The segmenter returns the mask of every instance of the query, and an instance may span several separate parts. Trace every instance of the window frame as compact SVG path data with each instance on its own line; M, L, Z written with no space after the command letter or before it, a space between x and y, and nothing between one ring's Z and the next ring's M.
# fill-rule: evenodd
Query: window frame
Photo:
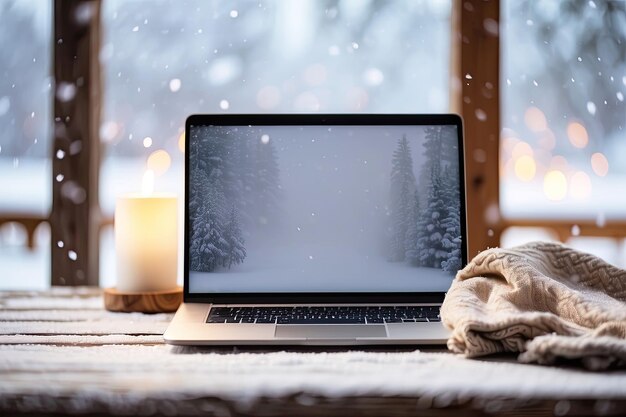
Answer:
M55 99L53 116L72 132L72 140L82 140L82 151L70 156L68 138L56 132L52 149L53 169L52 181L53 199L50 217L38 220L50 222L52 231L51 248L52 285L99 285L99 236L101 227L112 223L112 219L102 218L98 198L101 146L99 138L100 110L102 106L102 79L99 58L101 35L101 0L54 0L54 83L83 81L72 106ZM453 0L451 17L450 102L451 111L460 114L464 118L466 186L467 192L466 203L468 219L468 255L470 259L482 249L499 246L502 233L509 227L540 227L553 230L563 242L573 237L572 228L577 224L579 232L576 236L593 236L623 239L626 235L626 221L609 221L600 226L589 220L508 219L501 216L499 194L499 163L480 163L473 157L479 152L486 157L481 160L500 161L500 49L499 34L486 29L484 23L487 19L497 28L500 21L500 0ZM86 192L85 203L77 204L63 196L61 183L54 181L55 175L62 171L66 179L76 181ZM72 18L80 7L90 9L89 20L80 23ZM69 156L62 159L56 157L57 150L63 150ZM69 249L79 254L76 260L68 258ZM65 243L62 249L56 243L60 239ZM11 216L12 221L20 221L19 216ZM487 86L489 94L482 94Z

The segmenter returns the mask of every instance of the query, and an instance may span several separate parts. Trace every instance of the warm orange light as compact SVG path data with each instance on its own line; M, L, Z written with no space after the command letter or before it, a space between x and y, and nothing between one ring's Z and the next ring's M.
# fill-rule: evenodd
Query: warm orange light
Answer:
M514 147L519 141L520 140L514 137L502 137L501 140L500 145L501 155L508 156L512 154L512 151Z
M550 166L551 168L555 168L563 170L567 170L568 166L568 163L564 156L558 155L552 158L550 162Z
M533 155L533 151L531 147L528 143L521 141L520 141L513 147L512 152L512 157L516 159L524 155L531 156Z
M547 121L545 116L543 112L539 108L535 107L529 107L526 111L524 115L524 119L527 126L530 130L537 133L543 131L547 129Z
M169 168L171 164L171 157L166 151L162 150L157 150L152 153L148 158L147 163L147 169L153 171L157 175L161 175L165 173Z
M577 122L573 122L568 125L567 130L567 134L572 145L578 148L583 148L587 146L588 142L588 134L586 129L581 123Z
M544 192L546 196L550 200L555 201L559 201L564 199L567 193L567 179L563 173L563 172L556 170L552 170L547 172L544 178Z
M584 200L588 199L591 194L592 186L591 181L589 177L586 173L582 171L578 171L571 177L570 182L570 195L574 198L580 200Z
M185 152L185 132L183 131L180 135L178 139L178 149L179 147L180 152Z
M515 161L515 172L518 178L523 181L528 182L532 180L535 176L536 170L536 164L534 159L530 156L526 155L523 155Z
M595 174L601 177L607 176L608 172L609 166L607 158L603 154L598 152L599 153L594 153L591 157L591 162L592 168Z

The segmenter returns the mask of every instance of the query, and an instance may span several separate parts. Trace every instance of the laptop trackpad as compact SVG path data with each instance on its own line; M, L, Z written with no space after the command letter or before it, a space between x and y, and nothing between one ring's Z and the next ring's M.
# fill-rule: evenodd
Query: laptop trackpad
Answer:
M276 325L275 336L277 338L336 339L350 339L366 337L386 337L387 333L384 325L344 325Z

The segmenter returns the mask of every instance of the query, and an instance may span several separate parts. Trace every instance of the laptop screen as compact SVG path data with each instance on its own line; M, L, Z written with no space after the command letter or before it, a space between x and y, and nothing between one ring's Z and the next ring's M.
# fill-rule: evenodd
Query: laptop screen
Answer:
M190 293L323 293L446 292L463 261L459 136L456 125L288 126L234 126L190 125L188 132L188 280Z

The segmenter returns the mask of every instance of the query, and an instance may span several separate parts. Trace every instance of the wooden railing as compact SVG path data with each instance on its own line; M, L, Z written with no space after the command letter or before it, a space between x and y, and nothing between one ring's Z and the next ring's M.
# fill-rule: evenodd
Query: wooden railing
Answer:
M22 213L0 213L0 228L7 224L13 223L22 227L26 233L27 241L26 240L27 247L31 250L35 250L35 234L40 225L50 223L49 217L41 215ZM113 226L114 220L112 216L102 216L99 226L99 230L105 227Z
M25 213L8 213L4 214L0 214L0 228L6 224L13 223L19 224L25 229L27 236L27 247L32 250L35 246L35 233L38 227L43 223L47 223L50 221L47 217L39 215L32 215Z

